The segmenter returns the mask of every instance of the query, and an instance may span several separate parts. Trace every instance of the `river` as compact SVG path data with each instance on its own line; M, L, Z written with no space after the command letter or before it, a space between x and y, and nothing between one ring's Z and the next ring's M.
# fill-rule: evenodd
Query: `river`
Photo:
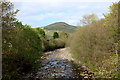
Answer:
M84 78L89 78L93 76L91 75L92 73L89 74L87 70L83 69L80 67L78 68L80 69L76 69L73 62L74 62L74 60L71 55L70 53L70 49L68 48L60 48L62 49L58 49L53 51L45 52L41 58L42 59L41 61L41 65L37 71L35 77L34 75L34 79L32 76L32 80L47 80L45 79L50 80L55 80L56 78L61 80L65 79L69 79ZM25 80L30 80L26 78Z

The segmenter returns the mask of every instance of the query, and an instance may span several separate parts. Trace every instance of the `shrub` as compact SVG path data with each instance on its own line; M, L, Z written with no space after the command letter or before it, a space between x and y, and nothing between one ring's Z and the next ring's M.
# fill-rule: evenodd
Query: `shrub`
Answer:
M59 38L59 34L56 32L54 32L53 36L54 40L55 38Z
M118 10L118 6L120 6L120 5L119 1L118 3L113 3L113 5L108 8L110 9L109 14L105 15L105 19L102 20L102 24L101 21L98 21L94 23L88 25L81 28L73 35L72 40L70 45L72 50L73 54L77 60L79 60L85 63L89 68L95 72L95 76L98 77L106 78L110 77L115 78L120 78L119 74L117 70L117 66L120 65L118 62L119 48L119 44L120 28L118 26L118 14L119 16Z
M56 49L55 48L55 44L54 44L52 39L50 40L43 40L44 47L44 51L48 51Z
M45 38L45 31L44 30L40 28L36 28L37 32L41 35L43 35L41 36Z
M58 39L54 39L46 40L44 38L43 42L44 46L44 51L48 51L55 50L56 49L65 47L65 40L60 38L56 38Z
M55 39L54 43L56 46L56 48L64 48L65 46L65 40L63 39L58 38L56 39Z
M58 32L59 34L59 38L62 38L67 39L68 38L70 34L68 33L62 32L64 31L60 31Z
M5 39L3 43L3 63L2 61L3 65L3 79L12 80L10 79L14 80L17 79L20 74L25 72L29 71L34 68L37 68L39 61L38 63L37 59L38 61L41 54L42 49L41 40L40 38L35 31L34 32L31 28L19 29L19 31L15 31L19 28L13 28L13 30L8 34L4 35L4 37L7 36L11 37L8 39L10 40L3 38Z
M75 55L76 59L76 60L84 62L88 67L89 65L89 68L95 72L99 72L97 71L101 70L102 67L104 67L102 63L102 61L109 59L110 55L113 55L111 54L112 48L112 46L114 42L113 36L112 38L111 33L108 28L104 27L103 25L103 21L98 21L97 23L91 24L87 26L85 26L79 29L78 30L73 36L72 39L70 46L70 47L72 51L74 57ZM110 68L111 70L111 67Z

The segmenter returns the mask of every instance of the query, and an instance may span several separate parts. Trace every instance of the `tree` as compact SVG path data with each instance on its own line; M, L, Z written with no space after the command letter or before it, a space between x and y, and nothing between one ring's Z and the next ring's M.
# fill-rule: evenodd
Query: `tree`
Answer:
M59 34L56 32L54 32L53 36L54 40L55 38L59 38Z
M37 30L37 32L45 38L45 31L43 29L39 28L35 29Z
M19 28L23 28L24 27L22 23L23 22L16 21L15 23L15 27Z
M14 23L16 22L16 18L15 17L19 10L15 10L17 11L13 10L14 8L14 7L13 3L9 2L5 0L1 1L0 0L1 13L0 12L1 19L2 33L2 37L3 35L2 40L4 40L6 41L7 39L8 43L11 39L13 34L11 33L15 31L14 28L15 27ZM4 42L5 41L3 41L3 42Z
M120 40L120 37L117 36L120 35L120 28L117 26L119 26L118 22L119 24L118 20L119 21L118 17L120 17L117 15L120 15L118 11L120 11L120 7L119 9L120 5L120 3L113 3L112 6L109 7L109 11L110 9L109 14L105 15L104 14L105 20L105 24L104 24L108 29L109 27L109 29L112 33L111 34L115 37L116 35L117 39L119 38Z
M2 1L0 0L0 11L1 9L0 16L0 25L1 23L0 28L2 25L2 61L3 59L2 64L2 79L5 79L10 80L11 75L13 75L13 73L16 77L15 73L16 74L14 70L17 69L13 66L17 65L15 63L15 61L12 61L14 57L13 55L11 57L11 54L13 54L16 52L14 51L16 47L17 49L16 45L13 50L13 46L15 42L16 41L15 36L17 33L17 32L14 27L15 27L14 24L14 23L16 20L16 18L15 17L18 11L19 10L14 11L13 9L14 7L13 3L9 2L6 0L2 0ZM12 64L10 63L14 63L14 65ZM9 63L9 67L8 65ZM0 76L1 78L1 74ZM8 74L9 73L11 74Z
M93 23L98 20L98 19L97 15L93 14L89 15L84 15L82 20L79 21L84 25L87 25Z
M114 26L114 28L117 27L118 27L118 12L119 8L118 7L118 3L113 3L113 5L109 7L109 11L110 9L109 14L105 15L104 14L105 20L105 26L113 28Z
M58 34L59 32L59 38L68 38L69 37L69 33L67 33L63 31L59 31Z
M0 2L1 10L2 22L1 20L2 24L2 27L9 27L7 26L12 27L14 26L14 21L15 23L16 19L15 17L19 10L14 11L13 9L14 7L13 3L9 2L5 0L1 1Z

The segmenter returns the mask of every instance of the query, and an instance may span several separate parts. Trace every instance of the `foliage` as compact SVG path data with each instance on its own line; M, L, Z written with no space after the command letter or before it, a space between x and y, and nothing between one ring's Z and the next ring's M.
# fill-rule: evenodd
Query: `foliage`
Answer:
M61 48L65 47L65 40L60 38L56 38L58 39L55 39L54 44L56 44L55 47L57 48Z
M59 38L59 34L56 32L54 32L53 36L54 40L55 38Z
M49 34L50 35L49 38L44 38L42 39L43 43L44 51L56 50L54 49L56 49L65 47L66 39L67 39L69 34L64 32L53 32L55 33L54 36L54 37L58 37L57 38L53 38L52 35L53 34ZM46 31L46 35L48 35L48 31L47 33ZM50 31L49 33L51 33Z
M97 15L93 14L89 15L85 14L87 15L84 15L82 20L80 20L81 22L81 24L86 25L93 23L98 20L98 19Z
M14 22L16 19L15 17L19 10L14 11L13 9L14 7L13 3L7 2L9 1L3 0L5 1L0 1L1 11L2 22L1 22L3 27L8 27L9 25L9 27L13 26Z
M53 38L53 33L56 31L49 30L51 31L47 30L44 30L46 35L46 39L50 39Z
M60 38L63 38L67 39L68 38L70 34L62 31L59 31L58 33Z
M12 35L11 31L15 30L14 29L13 26L16 19L15 17L18 11L17 9L14 13L13 9L14 5L11 3L4 0L5 1L0 1L0 7L2 7L1 10L2 8L1 18L2 30L2 34L3 38L2 36L3 43L5 41L6 43L6 39L8 43L9 41L12 37L9 37ZM6 35L9 34L10 36Z
M117 36L120 36L120 27L117 26L119 26L118 23L118 15L119 15L118 11L120 11L120 8L117 6L120 6L120 4L118 3L113 3L113 5L109 7L109 11L110 9L109 14L103 16L105 16L105 21L104 25L109 28L109 30L113 33L110 35L114 35L112 36L116 39L114 40L119 40L120 38ZM117 32L117 33L116 34L116 32Z
M41 40L40 38L35 31L32 30L29 25L22 25L22 23L17 21L16 20L15 16L18 11L18 9L15 13L13 9L14 7L13 3L7 2L8 1L4 1L0 4L2 7L2 30L3 28L2 35L2 53L3 51L2 57L3 61L2 62L2 79L7 80L14 80L18 79L19 75L32 69L37 67L38 65L38 60L41 54L40 54L42 50L41 45Z
M15 27L20 28L24 28L24 27L22 23L22 22L17 21L14 23Z
M28 71L32 69L37 67L38 63L39 62L36 62L39 58L41 54L40 53L42 52L41 41L40 37L37 34L37 33L30 28L25 28L25 29L15 32L14 31L10 32L14 35L10 36L8 33L7 35L11 37L12 37L14 38L9 41L11 42L7 42L7 40L4 44L3 42L3 79L7 79L8 80L13 78L14 80L16 76L17 79L18 74L20 74ZM14 28L15 30L18 28Z
M55 39L45 40L44 38L43 43L44 47L44 51L48 51L56 49L55 47L54 40Z
M81 61L86 64L89 68L95 72L95 76L98 78L107 78L109 77L116 78L120 77L118 75L117 69L117 65L119 65L118 60L118 54L117 54L119 50L119 31L120 30L118 26L118 3L113 3L112 7L111 5L110 8L110 13L106 15L105 14L105 19L98 20L94 22L90 22L88 16L83 18L85 19L83 20L82 20L84 24L89 24L85 26L78 29L78 30L72 37L70 41L70 47L72 51L73 54L72 55L76 57L74 58L78 61Z
M37 32L41 35L43 35L41 36L45 38L45 31L44 30L40 28L36 28Z
M65 40L64 40L60 38L55 38L57 39L44 40L43 41L44 47L44 51L48 51L55 50L56 49L65 47Z
M111 76L113 78L118 78L118 72L119 74L118 70L117 66L118 68L118 54L117 54L110 56L110 58L103 61L102 62L102 63L104 67L100 68L100 70L99 74L101 72L102 74L103 72L102 77L107 76L105 77L110 77ZM98 76L100 75L98 74L97 74ZM106 71L106 69L107 69L107 70Z
M109 56L113 54L111 54L112 49L112 45L114 42L114 40L109 33L110 33L108 29L103 26L103 22L97 22L97 23L89 25L85 27L79 29L74 35L71 42L70 46L72 50L74 56L76 56L76 58L79 62L79 60L85 63L86 63L87 66L89 66L89 68L95 72L99 72L97 71L101 70L102 67L104 67L106 66L103 66L102 61L107 60L105 59L109 59ZM110 66L109 68L111 68Z

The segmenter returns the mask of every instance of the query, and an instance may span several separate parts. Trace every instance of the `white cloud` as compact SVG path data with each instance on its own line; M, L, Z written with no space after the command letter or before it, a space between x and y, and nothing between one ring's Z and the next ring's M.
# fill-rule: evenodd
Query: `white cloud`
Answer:
M60 18L64 16L63 13L47 13L45 14L35 15L27 16L22 19L26 20L30 20L30 18L33 22L35 20L38 21L45 20L47 18Z
M28 24L42 26L38 24L40 23L35 24L37 23L36 22L46 21L46 19L56 19L60 21L64 21L70 24L74 24L78 25L77 24L84 14L88 14L95 13L99 16L101 16L98 18L103 18L102 12L103 13L109 12L108 11L108 6L109 6L113 3L111 2L115 2L118 0L11 0L15 2L15 8L19 9L21 11L17 14L17 18L24 23Z
M54 2L54 3L67 2L116 2L117 1L118 2L120 0L11 0L9 1L16 2L37 2L46 3L50 3Z
M75 20L77 19L73 20L69 19L71 20L65 21L69 24L73 24L77 25L78 22L79 24L79 20Z

